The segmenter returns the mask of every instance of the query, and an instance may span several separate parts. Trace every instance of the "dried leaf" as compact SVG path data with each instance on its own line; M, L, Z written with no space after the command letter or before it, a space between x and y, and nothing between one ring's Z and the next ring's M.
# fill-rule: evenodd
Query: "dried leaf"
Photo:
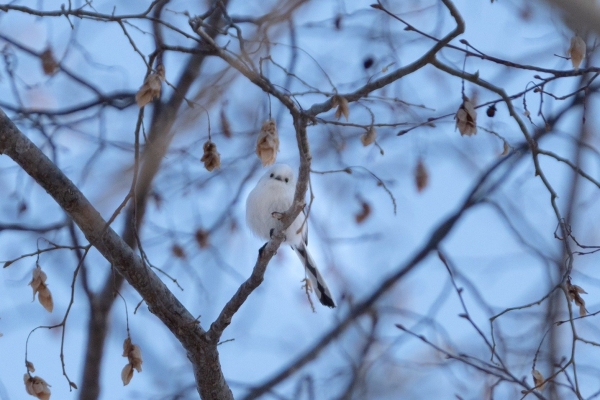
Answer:
M220 112L220 116L221 128L223 135L227 138L231 138L232 136L231 126L229 121L226 115L224 110L222 109Z
M568 54L570 57L572 62L573 68L577 71L582 61L585 57L586 53L586 44L582 38L576 35L571 38L570 45L568 50Z
M42 67L45 74L50 76L55 74L59 70L59 65L55 59L51 48L49 46L45 51L41 53L40 58L42 63Z
M456 121L456 126L461 134L469 136L477 134L477 129L476 122L477 114L473 104L466 96L463 96L463 102L457 112L455 117Z
M123 357L127 357L129 362L123 369L121 373L121 377L124 385L128 385L133 376L134 370L137 370L138 372L142 372L142 363L143 363L140 346L132 344L130 337L127 337L123 344Z
M370 215L371 213L371 206L367 203L365 201L361 201L361 207L362 207L361 211L357 214L355 216L356 223L359 224L363 223Z
M26 367L29 373L30 372L35 372L35 368L32 362L28 361L26 361Z
M142 108L143 107L155 98L159 97L161 92L161 83L165 78L165 70L163 65L159 65L157 68L156 73L151 73L145 80L143 84L138 91L136 95L136 100L138 107Z
M428 172L422 160L419 158L414 172L414 176L416 185L418 192L420 192L426 188L428 184L429 177Z
M537 370L533 370L532 373L533 378L534 382L534 385L536 389L541 390L544 388L545 384L543 384L544 380L545 380L542 374Z
M121 373L121 376L124 387L125 386L129 384L133 376L133 368L131 364L126 364L123 369Z
M173 255L177 258L182 259L186 259L186 255L185 251L182 246L181 246L178 244L173 244L171 251Z
M376 140L377 134L376 129L372 126L370 126L366 133L362 135L360 139L363 145L363 146L367 146L371 144Z
M139 346L134 344L133 346L132 344L132 349L129 355L129 359L132 366L135 369L139 372L142 372L142 365L143 361L142 359L141 350Z
M26 392L32 396L36 397L41 400L49 400L51 395L50 385L41 378L37 376L32 377L28 374L24 374L24 381L26 389Z
M579 307L579 315L582 317L586 315L587 311L585 307L585 302L579 294L587 294L584 289L576 285L572 285L569 279L567 282L567 290L569 298L572 301Z
M41 288L38 293L38 300L43 307L49 312L51 313L53 310L53 299L51 293L45 284L44 287Z
M271 119L264 122L258 136L256 146L256 154L261 160L263 166L271 165L276 162L277 153L279 150L279 138L275 120Z
M210 172L216 168L220 168L220 155L217 150L216 144L210 141L205 142L203 147L204 153L200 161L204 163L205 168Z
M123 350L122 357L127 357L128 355L128 353L132 345L132 342L130 337L128 336L125 340L123 344Z
M333 106L337 105L337 109L335 113L335 118L339 120L343 115L345 117L346 121L348 121L349 115L349 105L347 99L341 96L336 95L332 100L332 104Z
M52 296L46 284L47 276L42 270L38 264L32 273L32 279L29 284L33 290L33 301L37 292L38 296L38 300L40 303L48 312L52 312L53 308L53 301Z
M202 229L198 229L195 233L195 237L196 241L200 248L205 248L209 247L209 232L206 230Z

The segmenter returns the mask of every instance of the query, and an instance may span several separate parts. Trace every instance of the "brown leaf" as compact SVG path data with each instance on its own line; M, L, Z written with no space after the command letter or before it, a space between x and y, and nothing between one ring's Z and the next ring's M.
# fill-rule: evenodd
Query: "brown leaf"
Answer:
M24 374L24 381L26 389L26 392L32 396L36 397L41 400L49 400L51 395L50 385L41 378L37 376L32 377L28 374Z
M579 307L579 313L580 317L586 316L587 312L585 307L585 303L584 299L579 294L587 294L584 289L576 285L571 284L570 279L567 282L567 290L569 298L572 301Z
M185 251L182 246L181 246L178 244L173 244L172 248L171 249L172 254L177 258L182 259L186 259L186 255Z
M32 362L28 361L26 361L26 367L29 373L30 372L35 372L35 368Z
M477 134L477 127L476 122L477 114L473 104L466 96L463 96L463 102L459 108L455 116L456 122L456 126L461 134L469 136Z
M130 337L128 336L124 341L123 346L123 350L122 357L127 357L129 352L132 345L132 342Z
M49 312L52 312L53 308L53 301L52 296L46 284L47 277L38 264L32 273L32 279L29 284L33 290L33 301L37 292L38 296L38 300L43 307Z
M132 349L128 357L133 368L137 370L138 372L142 372L142 365L143 361L142 359L141 350L139 346L134 344L133 346L132 344Z
M360 139L363 145L363 146L367 146L375 142L377 136L377 132L373 126L370 126L366 133L362 135Z
M335 114L335 118L339 120L342 116L346 117L345 118L347 122L348 121L349 115L349 105L348 101L344 97L337 95L333 97L332 104L337 104L337 109Z
M123 357L127 357L129 362L123 369L121 373L121 377L124 385L128 385L133 376L135 370L142 373L142 363L143 363L140 346L132 344L130 337L127 337L123 344Z
M209 232L206 230L202 229L198 229L195 233L195 237L196 241L200 248L204 249L205 248L209 247Z
M215 144L209 140L204 144L203 149L204 153L200 161L204 163L205 168L210 172L214 170L215 168L220 169L220 155L217 150L216 144Z
M125 386L129 384L133 376L133 372L134 372L132 365L128 363L124 367L121 373L121 376L124 387Z
M234 135L232 135L231 126L229 121L226 115L224 110L223 109L220 111L220 115L221 129L223 134L226 138L230 138Z
M38 294L38 300L40 303L47 311L51 313L53 310L53 299L51 293L48 288L48 287L44 285L39 291Z
M139 108L143 107L155 98L159 97L161 92L161 83L165 78L165 71L163 66L159 65L157 68L156 73L151 73L145 80L143 84L138 91L136 95L136 101Z
M416 185L418 192L420 192L426 188L428 184L429 177L428 172L422 160L419 159L416 166L414 173L414 177Z
M355 216L356 223L359 224L363 223L370 215L371 213L371 206L367 203L365 201L361 201L361 207L362 207L361 211L357 214Z
M576 35L571 38L570 45L568 51L568 55L570 56L574 70L578 70L580 65L586 54L586 43L582 38Z
M545 384L543 384L544 380L545 380L542 374L537 370L533 370L532 373L533 378L534 382L534 385L536 389L541 390L544 388Z
M256 154L261 160L263 166L271 165L276 162L277 153L279 150L279 138L275 120L271 119L264 122L258 136L256 146Z
M41 53L40 58L42 63L42 67L45 74L50 76L55 74L59 70L59 65L55 59L51 48L49 47Z

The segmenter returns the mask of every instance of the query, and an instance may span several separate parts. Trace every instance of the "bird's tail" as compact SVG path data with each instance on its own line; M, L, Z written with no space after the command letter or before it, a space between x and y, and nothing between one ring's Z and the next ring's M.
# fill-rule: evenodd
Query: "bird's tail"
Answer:
M322 304L333 309L336 306L328 287L318 270L314 261L308 252L304 243L302 243L296 246L292 246L298 256L301 260L311 281L312 285L319 300Z

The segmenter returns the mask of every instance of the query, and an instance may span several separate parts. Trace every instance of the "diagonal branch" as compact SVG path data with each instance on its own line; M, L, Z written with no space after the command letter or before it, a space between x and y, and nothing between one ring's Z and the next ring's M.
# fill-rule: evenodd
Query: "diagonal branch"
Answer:
M159 318L182 344L188 353L188 357L193 364L199 392L203 399L233 399L231 391L224 380L216 347L207 342L204 331L194 318L150 268L144 264L131 247L113 230L79 190L45 154L20 132L11 120L0 109L0 153L9 156L47 192L76 223L87 239L136 290L144 299L150 311Z

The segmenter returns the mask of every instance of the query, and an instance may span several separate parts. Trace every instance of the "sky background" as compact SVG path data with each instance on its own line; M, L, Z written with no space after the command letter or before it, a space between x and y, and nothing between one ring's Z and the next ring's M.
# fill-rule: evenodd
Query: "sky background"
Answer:
M483 128L499 133L513 147L523 142L522 134L502 103L493 119L485 116L485 108L478 109L479 134L461 138L452 117L461 103L461 81L427 66L350 107L350 123L369 124L371 110L377 123L396 126L378 128L378 146L363 147L359 139L365 129L321 123L308 129L315 171L331 171L353 166L353 173L311 174L313 201L309 223L309 247L340 306L332 311L317 304L314 314L300 285L305 273L292 250L283 245L269 265L264 281L235 316L219 348L224 373L237 397L282 369L345 316L351 305L371 293L384 278L404 265L426 241L434 229L460 206L482 172L500 159L504 142ZM221 154L221 170L209 174L199 161L209 130L203 107L183 107L174 129L177 133L159 174L140 235L151 262L179 281L183 291L165 277L165 283L206 328L254 267L260 242L245 225L245 198L263 172L254 153L256 134L269 114L268 96L215 57L203 64L200 81L191 89L199 104L210 104L211 135ZM559 277L556 265L561 256L561 243L553 237L557 222L547 192L526 155L486 204L470 209L441 246L452 264L471 317L487 336L490 332L489 318L503 310L540 300ZM378 302L378 344L369 352L366 399L482 397L493 380L443 357L394 326L400 323L448 350L489 358L485 343L469 323L457 315L464 311L439 258L431 255ZM307 83L325 92L349 93L373 78L416 60L433 44L369 5L371 1L312 1L295 13L298 52L294 72ZM183 349L145 305L133 312L142 298L126 284L113 309L102 374L102 399L170 399L181 390L186 398L197 398L192 371ZM107 109L99 116L90 111L59 119L63 126L47 132L56 148L26 121L16 118L19 128L57 163L107 219L130 190L137 106L122 111ZM117 24L73 19L74 30L65 18L39 18L14 12L0 14L0 33L38 52L50 44L62 64L107 92L138 90L147 69ZM463 38L483 53L514 62L561 70L572 68L565 56L572 33L557 13L540 3L515 1L479 2L455 1L467 25ZM68 304L76 257L67 250L48 252L39 257L56 304L52 315L31 299L30 280L36 257L29 257L0 271L0 400L25 399L23 383L25 341L34 327L59 323ZM38 60L0 41L5 57L0 70L0 104L58 110L95 98L93 93L62 74L44 76ZM370 322L365 318L276 391L289 398L310 398L306 392L294 397L300 378L311 380L317 399L335 399L349 381L348 363L356 359ZM7 157L0 157L0 222L45 225L65 219L59 207ZM495 328L512 372L529 380L535 351L545 332L542 305L501 316ZM76 399L63 376L59 359L61 330L38 329L29 337L28 358L41 376L52 385L52 399ZM81 285L77 285L74 305L67 324L64 356L69 377L79 383L85 351L88 306ZM440 38L454 27L452 19L439 1L388 2L391 11L426 32ZM520 92L533 82L535 73L468 58L464 69L504 89L509 95ZM581 243L598 244L598 188L582 181L572 227ZM8 261L46 246L45 240L67 244L67 230L43 234L0 231L0 260ZM581 122L581 109L571 111L539 145L571 158ZM598 311L598 255L576 258L572 282L583 287L589 313ZM271 113L277 120L281 143L278 160L298 168L298 152L290 116L272 97ZM142 348L143 370L124 388L119 375L127 360L121 356L128 312L132 340ZM598 390L597 347L579 345L577 354L582 392L587 397ZM555 160L541 157L542 167L559 195L558 204L564 210L573 173ZM171 1L163 18L190 33L185 10L192 16L207 10L203 2ZM284 25L273 28L270 53L274 61L287 68L292 54L288 29ZM97 12L121 14L138 13L150 2L94 1ZM154 50L147 22L135 20L126 27L145 56ZM277 2L231 1L230 15L261 16ZM94 249L87 257L92 288L99 289L110 266ZM295 79L290 88L303 109L327 99L322 93L312 93ZM166 81L175 85L187 56L169 52L165 55ZM579 77L559 79L545 88L561 96L578 88ZM464 92L478 104L497 99L496 95L466 82ZM414 168L420 158L429 172L429 185L419 193L414 182ZM594 341L600 333L593 317L579 322L579 334ZM461 70L464 60L461 52L443 50L438 60ZM286 85L286 74L267 61L264 73L277 85ZM598 152L586 151L583 162L592 177L599 174ZM197 228L210 230L210 247L201 250L193 238ZM529 93L526 99L533 121L539 126L539 96ZM432 127L420 127L398 137L397 132L432 117L445 116ZM556 327L562 339L560 354L570 355L569 326ZM45 10L60 10L60 1L15 3ZM233 137L227 139L218 120L222 110L232 125ZM515 386L500 385L497 398L521 396ZM542 108L548 116L566 104L546 98ZM166 43L191 47L191 42L167 31ZM363 224L355 222L363 201L373 210ZM5 60L14 66L18 99L12 86ZM171 249L176 244L185 249L186 259L174 258ZM546 376L550 369L543 354L537 367ZM380 178L392 194L392 199L368 171ZM244 34L251 39L255 28L243 23ZM513 102L519 113L525 112L522 97ZM122 233L123 219L117 218L112 228ZM591 133L587 145L597 146L598 138ZM334 29L335 16L341 15L341 30ZM334 122L334 110L319 117ZM597 121L590 117L586 122L592 133ZM363 68L366 58L373 58L373 67ZM174 89L163 83L163 97ZM597 100L591 96L587 108L594 109ZM507 222L494 203L510 216ZM28 210L17 213L24 202Z

